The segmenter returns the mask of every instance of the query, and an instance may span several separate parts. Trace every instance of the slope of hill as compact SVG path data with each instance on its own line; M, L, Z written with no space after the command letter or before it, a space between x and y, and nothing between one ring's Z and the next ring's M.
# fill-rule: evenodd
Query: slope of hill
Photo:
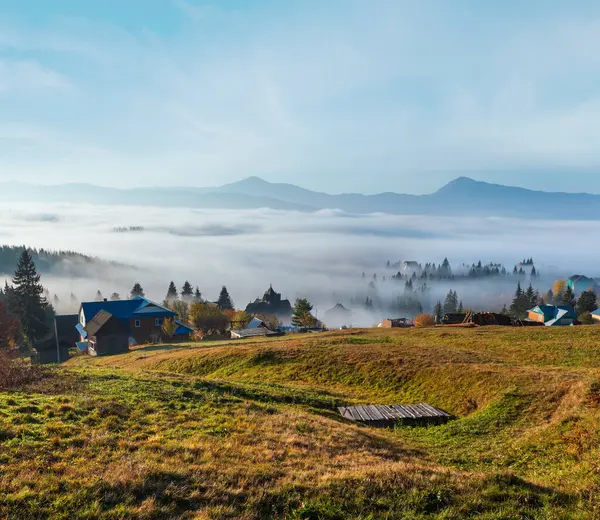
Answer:
M555 329L387 330L349 331L244 342L140 347L128 354L103 358L75 357L56 376L16 393L0 393L0 456L3 462L0 515L16 517L26 510L28 517L169 518L403 519L408 518L592 518L599 513L597 429L600 425L600 359L594 327ZM426 401L459 415L456 421L439 427L380 430L362 427L341 419L335 407L343 403L381 403ZM43 461L38 469L30 466L33 459Z
M38 272L42 274L50 274L67 276L72 277L85 277L90 275L91 270L98 272L98 270L114 268L121 268L126 266L115 262L109 262L93 257L70 251L51 251L43 249L28 248L36 266ZM12 274L15 270L20 256L24 250L24 246L10 246L4 245L0 247L0 274Z
M252 177L241 181L214 188L189 188L185 187L118 189L79 184L56 186L32 186L21 184L5 184L0 187L0 202L84 202L94 204L112 204L223 209L246 209L269 208L280 210L313 211L324 209L338 209L359 214L382 212L393 214L414 214L472 216L489 216L571 220L575 219L596 220L600 219L600 195L544 192L481 182L464 177L456 179L432 194L419 196L393 193L383 193L375 195L347 194L332 195L313 191L289 184L267 182L257 177Z

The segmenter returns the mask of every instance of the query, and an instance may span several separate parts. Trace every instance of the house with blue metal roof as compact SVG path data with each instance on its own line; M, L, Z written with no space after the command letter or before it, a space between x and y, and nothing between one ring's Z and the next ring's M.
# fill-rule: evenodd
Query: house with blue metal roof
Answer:
M579 295L585 291L594 290L594 291L598 289L598 285L596 280L583 275L572 275L567 281L567 286L571 288L576 295Z
M152 343L158 342L162 336L162 326L165 318L175 318L176 314L169 309L140 296L129 300L106 301L83 302L80 307L79 314L79 321L76 327L80 334L82 342L88 338L88 326L99 313L103 311L118 319L126 326L129 333L129 345ZM184 327L188 329L184 324L180 323L178 328ZM182 330L182 335L186 332Z
M528 311L528 320L542 323L547 326L572 326L577 319L576 311L570 306L539 305Z

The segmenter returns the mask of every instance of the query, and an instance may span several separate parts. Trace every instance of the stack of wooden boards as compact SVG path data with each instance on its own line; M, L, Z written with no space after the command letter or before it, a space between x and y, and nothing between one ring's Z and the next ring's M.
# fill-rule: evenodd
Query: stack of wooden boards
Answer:
M424 403L413 405L368 405L345 407L339 407L338 410L344 418L354 421L373 426L384 427L388 427L396 425L413 426L420 426L444 424L454 418L451 414Z

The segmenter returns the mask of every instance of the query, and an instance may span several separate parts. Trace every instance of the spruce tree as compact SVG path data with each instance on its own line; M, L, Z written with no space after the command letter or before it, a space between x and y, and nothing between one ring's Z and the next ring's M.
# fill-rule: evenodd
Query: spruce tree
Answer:
M103 301L103 299L104 299L101 291L99 290L98 290L95 297L95 301Z
M464 311L462 299L459 303L458 309L458 313L463 313Z
M110 297L111 301L116 301L120 300L120 296L119 293L115 292L113 292Z
M198 287L196 287L194 297L194 301L195 303L199 303L202 302L202 296L200 291Z
M450 290L448 293L444 302L444 306L443 308L444 314L455 313L457 312L458 302L457 292Z
M166 296L166 301L170 301L174 300L178 298L178 292L174 282L172 280L169 285L168 290Z
M14 287L12 291L13 304L14 308L10 310L20 320L23 332L28 339L32 342L48 333L51 330L47 320L48 317L47 312L48 305L47 300L43 297L44 289L40 282L40 275L37 273L35 265L29 252L25 249L21 255L15 273L13 280Z
M292 325L296 327L309 327L314 325L315 319L312 315L311 312L313 308L312 304L305 298L297 299L293 310L292 321Z
M436 323L441 323L443 311L443 309L441 301L438 301L435 306L434 309L434 314Z
M576 310L577 315L580 316L587 312L590 313L598 309L597 300L597 296L595 292L591 290L582 293L577 301Z
M132 299L138 297L145 297L145 294L141 284L136 282L133 287L131 291L130 295Z
M529 308L534 308L537 304L538 295L537 294L534 290L531 284L530 284L525 293L525 297L524 301L526 300Z
M193 288L190 283L186 280L182 287L181 296L183 301L189 302L192 300L194 292Z
M233 310L234 308L233 303L227 290L226 286L222 286L222 288L218 299L217 304L221 310L225 311L226 310Z
M518 282L517 287L513 301L510 307L510 314L517 318L523 319L530 307L528 298L524 290L522 290L520 282Z
M566 289L562 296L562 305L566 306L570 306L574 308L575 308L576 304L576 301L574 292L570 285Z

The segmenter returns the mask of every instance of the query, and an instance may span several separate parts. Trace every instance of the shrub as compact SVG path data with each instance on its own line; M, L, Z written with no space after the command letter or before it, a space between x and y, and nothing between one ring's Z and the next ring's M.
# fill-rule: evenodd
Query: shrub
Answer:
M16 357L10 353L4 350L0 350L0 391L14 390L18 390L27 384L36 382L49 375L49 371L45 367L38 365L33 365L21 358Z
M417 316L416 316L414 320L414 323L415 327L430 327L434 325L435 323L435 317L429 314L421 314Z

